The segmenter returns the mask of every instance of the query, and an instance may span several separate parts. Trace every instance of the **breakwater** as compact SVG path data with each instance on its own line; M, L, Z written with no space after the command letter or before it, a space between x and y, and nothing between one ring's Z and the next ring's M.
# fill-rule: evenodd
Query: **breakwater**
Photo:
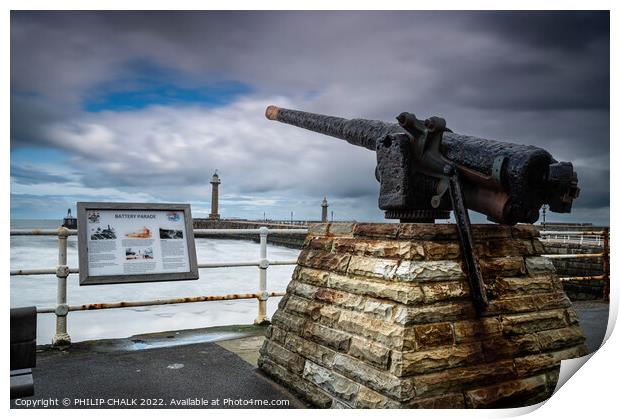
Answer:
M305 229L308 225L275 223L267 221L227 220L217 220L201 218L197 218L193 220L193 229L257 229L261 227L266 227L270 229ZM301 249L305 239L306 233L302 232L298 234L293 234L281 235L272 233L268 235L267 242L274 245L278 245L295 249ZM255 242L259 242L259 235L251 236L230 234L225 238L241 240L250 240ZM202 237L223 238L220 236L211 236L207 234Z

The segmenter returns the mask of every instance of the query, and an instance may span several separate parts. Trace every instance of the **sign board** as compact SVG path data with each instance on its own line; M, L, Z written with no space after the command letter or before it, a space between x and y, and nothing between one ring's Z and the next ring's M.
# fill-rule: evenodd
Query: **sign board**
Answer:
M181 204L78 202L78 242L80 285L90 285L145 282L198 279L198 272L190 204Z

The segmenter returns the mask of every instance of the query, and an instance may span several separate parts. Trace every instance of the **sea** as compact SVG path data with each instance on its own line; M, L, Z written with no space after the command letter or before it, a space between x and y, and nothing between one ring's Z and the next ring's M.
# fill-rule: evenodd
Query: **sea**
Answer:
M258 313L257 299L191 303L142 307L70 312L68 316L68 332L73 342L96 339L123 338L139 334L238 324L252 324ZM200 269L198 280L147 283L79 286L78 274L70 274L67 281L67 303L71 305L170 298L257 292L259 284L258 267L236 267ZM56 268L58 253L58 239L53 236L11 236L10 247L10 270L29 268ZM55 275L37 275L33 276L12 276L10 280L10 299L11 307L31 306L52 307L56 305L57 281ZM257 261L259 257L259 244L248 240L199 238L195 240L198 263L245 261ZM269 266L267 273L267 291L285 291L294 270L292 266ZM55 314L39 314L37 329L37 344L50 343L55 331ZM11 220L11 229L55 229L61 223L57 220ZM267 257L272 260L295 260L300 250L268 244ZM68 239L68 264L70 268L78 267L77 237L71 235ZM273 315L281 298L270 298L267 303L268 316Z

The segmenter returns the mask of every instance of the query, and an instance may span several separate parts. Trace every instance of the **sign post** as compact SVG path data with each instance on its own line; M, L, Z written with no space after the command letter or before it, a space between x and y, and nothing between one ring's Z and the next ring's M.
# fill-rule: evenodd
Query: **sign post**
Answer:
M80 285L94 285L199 279L190 204L130 203L88 202L78 202L78 242Z

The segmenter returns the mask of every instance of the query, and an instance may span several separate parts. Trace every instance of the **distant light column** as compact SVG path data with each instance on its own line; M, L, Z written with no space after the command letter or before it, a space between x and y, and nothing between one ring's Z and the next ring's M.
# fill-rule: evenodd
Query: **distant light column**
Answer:
M324 198L321 205L322 209L321 222L325 222L324 223L328 222L328 203L326 199L326 197L324 197Z
M220 215L218 212L219 189L219 185L221 182L216 170L212 178L211 182L212 188L211 211L210 216L209 214L209 219L220 220Z

